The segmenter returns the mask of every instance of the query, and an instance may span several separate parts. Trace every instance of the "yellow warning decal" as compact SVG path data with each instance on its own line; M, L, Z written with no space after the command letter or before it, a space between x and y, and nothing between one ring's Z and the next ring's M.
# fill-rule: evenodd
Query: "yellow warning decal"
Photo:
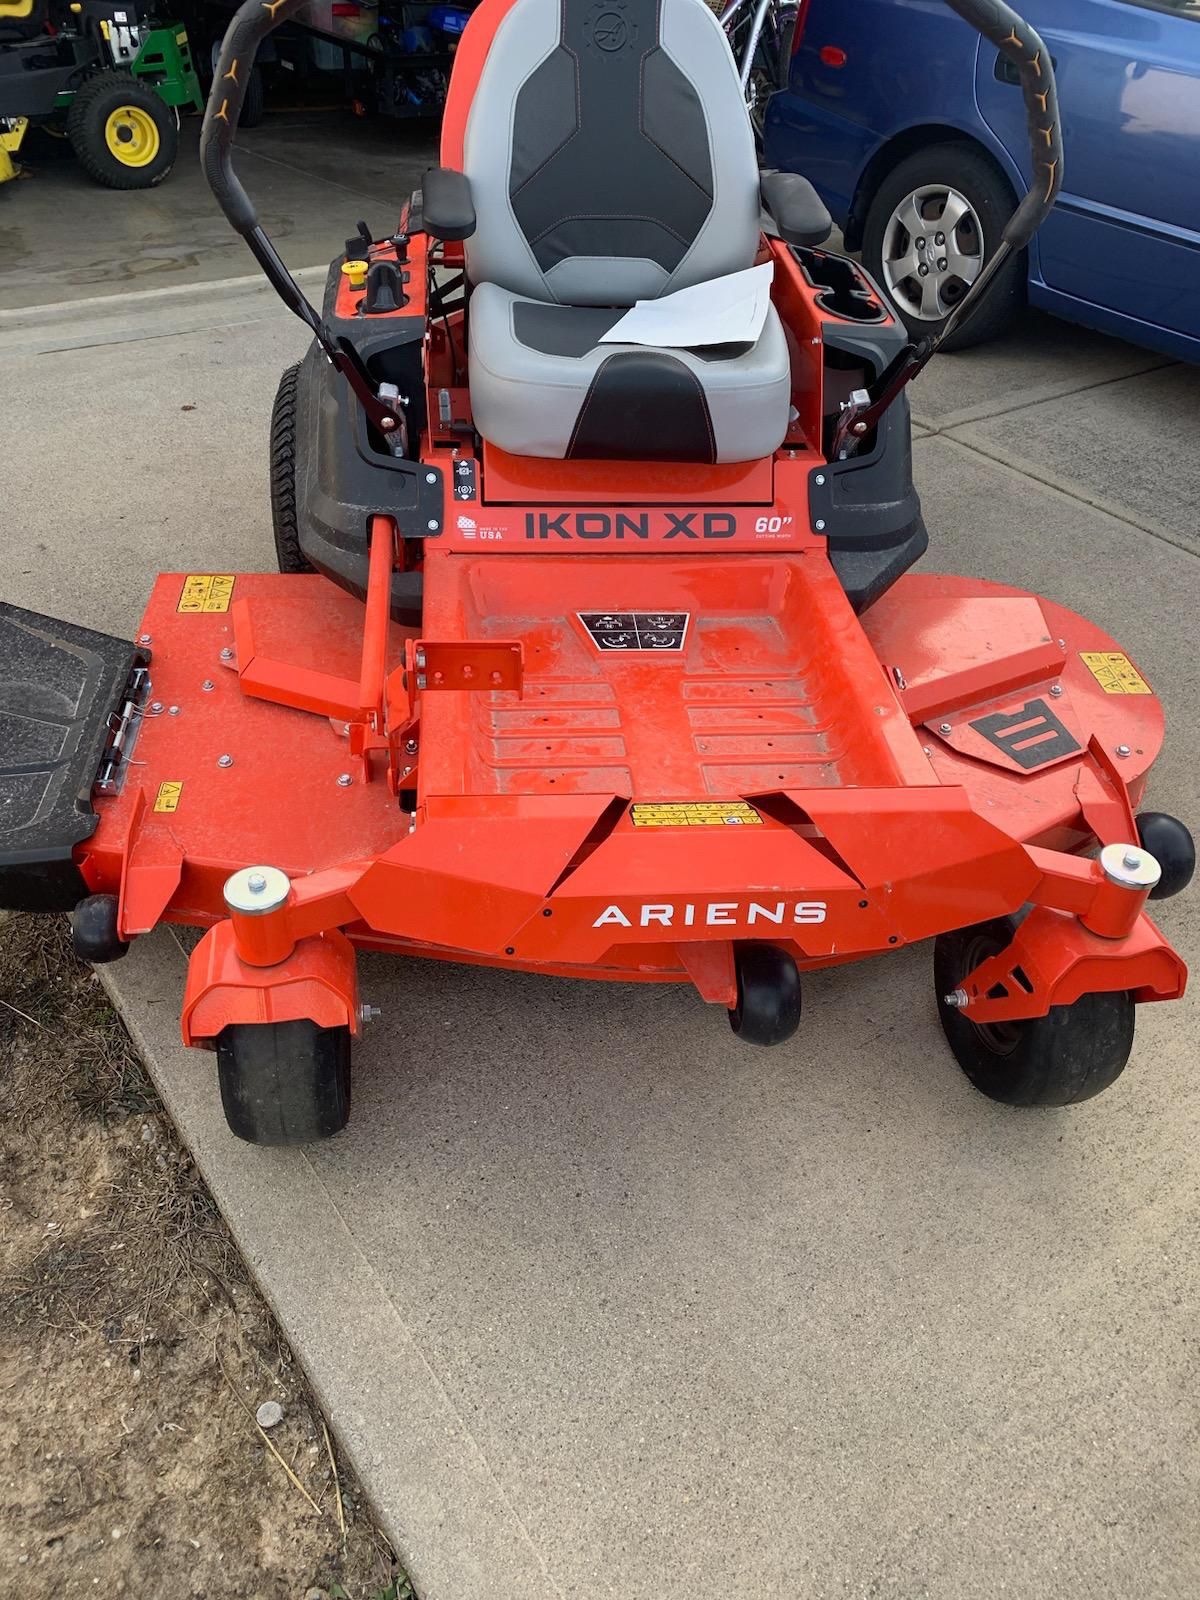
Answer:
M762 825L762 817L745 801L696 801L680 803L641 803L631 806L631 817L635 827L686 826Z
M186 577L177 607L178 613L202 613L227 612L232 598L235 579L233 575L192 574Z
M160 784L154 804L153 809L155 813L174 813L178 808L183 786L183 781L165 781Z
M1147 695L1154 692L1123 652L1081 652L1081 658L1106 694Z

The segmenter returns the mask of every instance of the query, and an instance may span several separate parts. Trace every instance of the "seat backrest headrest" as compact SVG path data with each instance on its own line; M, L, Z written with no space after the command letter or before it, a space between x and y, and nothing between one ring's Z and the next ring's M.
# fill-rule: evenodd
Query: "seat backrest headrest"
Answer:
M461 136L461 165L471 183L478 227L466 246L468 276L535 298L570 304L624 305L747 267L754 261L759 229L758 171L753 139L728 41L704 0L485 0L468 25L454 70L465 80L452 84L442 159L451 165Z

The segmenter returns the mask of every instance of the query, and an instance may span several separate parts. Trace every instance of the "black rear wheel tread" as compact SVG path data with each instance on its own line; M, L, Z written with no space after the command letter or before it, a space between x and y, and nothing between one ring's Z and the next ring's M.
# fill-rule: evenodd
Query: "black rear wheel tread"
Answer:
M1095 1097L1117 1080L1128 1062L1134 1038L1135 1004L1127 991L1087 993L1070 1005L1052 1007L1046 1015L1003 1024L979 1025L945 1000L982 961L1008 947L1020 922L1018 917L1006 917L940 935L935 942L934 974L941 1025L954 1056L970 1082L991 1099L1013 1106L1065 1107Z
M301 550L298 530L296 484L296 418L299 378L301 363L297 362L285 370L279 382L271 416L269 448L270 452L269 472L273 530L279 571L285 573L310 573L315 570Z
M251 70L246 86L246 90L238 120L239 128L254 129L262 123L265 115L265 89L261 68L256 64Z

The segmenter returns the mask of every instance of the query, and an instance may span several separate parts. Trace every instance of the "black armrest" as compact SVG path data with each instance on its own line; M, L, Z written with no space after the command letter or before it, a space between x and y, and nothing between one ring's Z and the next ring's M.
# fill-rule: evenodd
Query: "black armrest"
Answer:
M463 173L447 168L440 167L427 170L422 183L422 222L426 233L444 241L459 241L469 238L475 231L476 219L469 181Z
M825 243L832 231L832 219L810 182L799 174L779 171L763 171L760 176L760 193L763 206L785 241L794 245L816 246Z

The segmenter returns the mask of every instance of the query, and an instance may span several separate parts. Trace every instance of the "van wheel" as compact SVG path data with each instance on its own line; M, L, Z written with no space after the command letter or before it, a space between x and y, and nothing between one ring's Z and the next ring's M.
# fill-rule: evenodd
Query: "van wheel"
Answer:
M997 249L1004 229L1018 202L1005 179L985 155L964 142L934 144L905 158L886 176L870 202L865 221L862 252L864 265L883 289L911 334L922 338L938 333ZM1023 252L1003 265L978 308L948 337L943 350L963 349L995 338L1007 328L1025 303L1027 257Z

